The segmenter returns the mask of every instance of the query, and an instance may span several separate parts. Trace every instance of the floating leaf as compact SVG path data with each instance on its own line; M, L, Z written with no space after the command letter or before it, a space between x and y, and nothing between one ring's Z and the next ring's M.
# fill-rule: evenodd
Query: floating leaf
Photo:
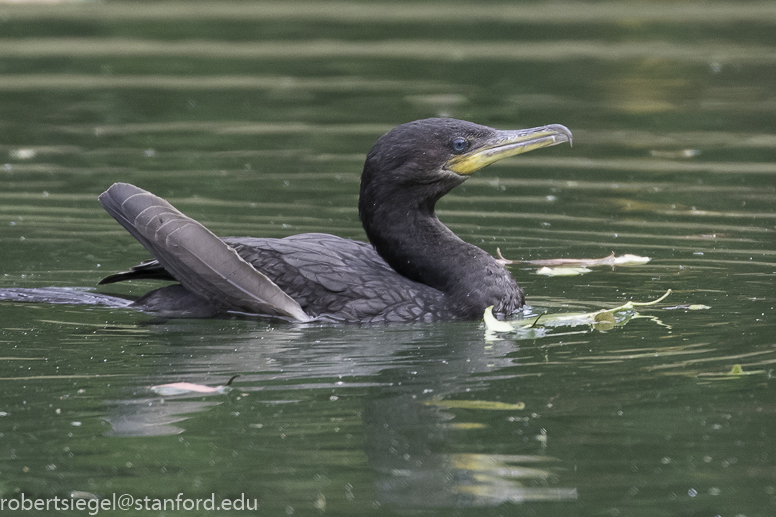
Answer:
M514 330L514 326L507 322L498 320L494 316L492 312L493 306L491 305L485 309L484 316L484 320L487 328L492 331L499 332L510 332Z
M573 276L585 274L593 271L585 267L557 267L555 268L543 267L536 272L538 275L549 276Z
M513 404L495 401L463 400L431 400L422 402L424 405L435 406L450 409L471 409L494 410L521 410L525 409L525 404L521 402Z
M185 382L174 383L155 386L150 388L152 391L160 395L169 396L178 395L188 393L226 393L232 389L231 386L232 381L240 375L235 375L229 379L225 385L215 387Z
M638 315L633 308L654 305L662 301L673 292L670 288L666 293L657 299L649 302L628 302L623 305L610 309L603 309L595 312L583 313L564 313L539 316L529 324L522 324L515 322L506 322L497 320L492 314L492 307L486 308L483 319L488 333L498 332L502 333L506 332L534 330L539 324L552 327L559 326L591 325L598 330L609 330L616 325L624 323ZM662 324L659 320L654 319L657 323Z

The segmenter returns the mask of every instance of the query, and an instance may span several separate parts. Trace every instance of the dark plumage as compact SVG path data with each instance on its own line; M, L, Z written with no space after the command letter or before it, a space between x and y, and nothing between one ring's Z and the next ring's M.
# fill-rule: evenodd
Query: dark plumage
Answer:
M182 284L156 289L133 304L140 309L203 316L232 311L258 313L304 321L314 318L354 322L391 322L481 318L485 308L494 305L494 312L508 315L523 305L523 293L507 270L488 253L460 239L436 218L435 203L475 171L500 158L571 140L571 134L564 126L554 125L518 131L499 131L473 123L451 119L427 119L401 125L379 139L368 154L362 174L358 213L371 244L320 234L303 234L281 239L257 238L216 238L200 224L185 216L161 199L129 184L115 184L99 198L105 209L126 228L158 259L103 279L102 284L141 277L178 281Z

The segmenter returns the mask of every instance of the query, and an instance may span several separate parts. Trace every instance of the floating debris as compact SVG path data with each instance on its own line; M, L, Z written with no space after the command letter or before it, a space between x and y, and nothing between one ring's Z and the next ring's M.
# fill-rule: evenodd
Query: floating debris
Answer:
M641 265L650 262L652 258L628 254L617 257L613 252L608 256L597 259L580 259L568 258L548 259L526 260L514 260L506 259L502 254L499 247L497 249L497 261L505 265L519 263L540 266L554 267L558 266L585 267L627 265Z
M743 367L739 364L734 364L730 371L724 373L706 372L698 373L697 376L705 379L706 380L727 380L739 378L752 375L762 375L767 372L764 370L754 370L744 371Z
M697 157L701 154L700 150L694 149L683 149L679 150L651 150L650 154L652 157L664 159L688 159Z
M35 149L31 148L20 148L9 151L9 157L13 159L22 160L28 160L34 158L37 154Z
M712 307L706 305L700 304L692 304L690 305L681 305L669 307L666 307L665 310L690 310L694 311L711 309Z

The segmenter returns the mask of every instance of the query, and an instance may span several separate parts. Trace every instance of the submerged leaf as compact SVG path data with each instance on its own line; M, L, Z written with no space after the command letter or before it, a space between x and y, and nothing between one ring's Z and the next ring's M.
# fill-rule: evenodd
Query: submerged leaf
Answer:
M97 500L101 498L95 494L90 492L77 490L70 491L70 497L73 499Z
M601 331L605 331L613 329L616 325L617 321L613 313L606 311L595 313L593 320L593 327L597 330Z
M519 402L513 404L495 401L463 400L431 400L422 402L425 405L434 406L451 409L472 409L495 410L521 410L525 409L525 403Z

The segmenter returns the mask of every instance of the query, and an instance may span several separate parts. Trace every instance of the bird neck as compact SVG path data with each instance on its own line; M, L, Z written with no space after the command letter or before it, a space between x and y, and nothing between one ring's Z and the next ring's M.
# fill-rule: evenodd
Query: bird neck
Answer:
M374 215L382 221L391 221L391 224L379 224L365 225L367 236L377 251L396 271L409 278L445 292L449 290L460 275L461 263L473 250L476 255L479 249L463 241L438 220L433 211L394 204L390 208L391 213L382 215L378 212Z
M426 198L421 202L407 196L406 190L394 192L382 188L380 192L380 202L371 204L371 210L365 208L372 200L362 198L361 215L366 234L380 256L395 270L406 277L442 291L445 295L451 309L456 313L470 317L480 315L487 305L501 306L519 295L511 291L519 289L507 271L483 250L460 239L436 217L434 209L435 200Z

